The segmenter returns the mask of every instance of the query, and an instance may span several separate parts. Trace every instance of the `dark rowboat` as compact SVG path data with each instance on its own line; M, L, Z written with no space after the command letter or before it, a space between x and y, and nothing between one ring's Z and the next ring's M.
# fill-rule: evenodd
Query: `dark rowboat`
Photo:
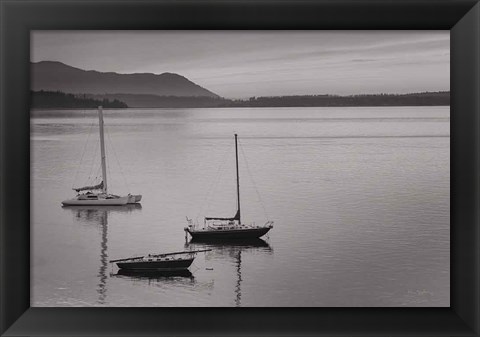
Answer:
M114 260L108 261L111 263L116 263L119 268L128 271L172 271L185 270L189 268L195 258L195 254L200 252L209 251L212 249L203 249L205 250L187 251L170 253L160 254L150 254L145 256L135 257Z
M165 278L176 277L193 278L193 274L187 269L177 270L137 270L119 269L117 273L113 276L124 276L136 279L144 279L159 280Z

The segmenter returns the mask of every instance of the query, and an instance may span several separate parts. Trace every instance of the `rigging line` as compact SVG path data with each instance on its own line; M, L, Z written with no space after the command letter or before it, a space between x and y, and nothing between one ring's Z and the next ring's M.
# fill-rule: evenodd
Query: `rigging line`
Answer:
M86 150L87 146L91 133L95 120L92 119L92 123L91 123L86 141L85 141L82 153L79 164L78 164L72 185L72 189L73 189L76 181L77 181L79 172L80 170L81 164L83 160Z
M209 203L214 191L215 191L220 179L222 173L223 167L226 161L226 155L227 151L226 151L223 157L224 159L217 171L215 177L218 177L218 179L214 179L207 190L208 190L207 194L203 201L198 214L197 215L195 219L197 223L200 214L204 211L205 206Z
M210 185L207 195L204 200L201 206L200 210L195 219L197 221L204 208L208 203L213 194L213 193L216 189L220 179L225 162L226 163L227 159L227 155L230 151L232 145L228 145L226 148L225 152L223 155L223 161L218 169L215 176L219 178L214 180Z
M95 164L95 158L97 157L97 153L99 148L99 142L96 143L96 144L94 156L92 158L90 171L88 176L86 180L88 184L88 182L91 177L92 172Z
M210 202L212 197L213 197L214 193L217 189L217 188L221 181L221 178L226 167L226 163L228 158L228 153L231 151L232 145L228 145L225 152L223 156L223 161L220 166L217 172L218 179L215 180L210 191L208 198L206 201L206 205L207 207Z
M93 181L95 183L97 183L98 179L101 174L101 165L99 165L97 169L95 177Z
M247 159L243 149L243 145L239 142L238 143L242 153L243 158L244 158L249 176L253 184L259 201L262 207L264 212L268 222L270 218L266 210L265 206L263 202L260 194L258 190L254 178L253 180L253 176L251 173Z
M86 180L84 184L85 186L90 185L94 185L98 184L98 178L101 174L101 165L99 165L96 170L97 171L93 171L94 175L95 173L95 178L93 175Z
M109 158L108 153L108 147L105 148L106 161L106 165L108 173L109 179L109 186L112 181L112 177L110 169L110 164L108 158Z
M128 192L131 192L130 187L125 177L122 167L119 162L118 157L116 153L115 147L113 145L110 134L107 128L105 128L110 147L112 150L118 166L120 170L121 175L127 188Z

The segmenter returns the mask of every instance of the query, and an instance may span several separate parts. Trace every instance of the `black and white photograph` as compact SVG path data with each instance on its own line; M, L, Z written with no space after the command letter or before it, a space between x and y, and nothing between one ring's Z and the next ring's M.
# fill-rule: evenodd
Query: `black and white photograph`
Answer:
M30 305L38 307L450 307L450 30L315 30L238 30L234 31L172 30L31 30L30 35Z

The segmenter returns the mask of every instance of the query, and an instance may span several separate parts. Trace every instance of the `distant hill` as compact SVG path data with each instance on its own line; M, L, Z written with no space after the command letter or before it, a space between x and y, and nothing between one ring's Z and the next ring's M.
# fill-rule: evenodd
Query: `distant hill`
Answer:
M65 93L82 94L134 94L168 96L191 96L198 97L202 96L216 98L220 96L192 82L186 78L177 74L171 73L154 74L147 73L122 74L111 72L100 72L92 70L87 71L64 64L60 62L48 61L42 61L37 63L31 63L31 90L36 91L60 91Z
M36 91L38 92L31 91L31 108L49 109L60 108L74 109L85 108L96 108L101 105L105 108L128 108L127 104L116 99L96 99L82 95L68 94L56 91L41 91Z

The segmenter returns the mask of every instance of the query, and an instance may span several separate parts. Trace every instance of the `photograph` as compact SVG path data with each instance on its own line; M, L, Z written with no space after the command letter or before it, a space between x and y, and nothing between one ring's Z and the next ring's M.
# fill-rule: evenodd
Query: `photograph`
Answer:
M358 308L387 307L450 307L450 172L450 30L30 30L30 307L263 307Z

